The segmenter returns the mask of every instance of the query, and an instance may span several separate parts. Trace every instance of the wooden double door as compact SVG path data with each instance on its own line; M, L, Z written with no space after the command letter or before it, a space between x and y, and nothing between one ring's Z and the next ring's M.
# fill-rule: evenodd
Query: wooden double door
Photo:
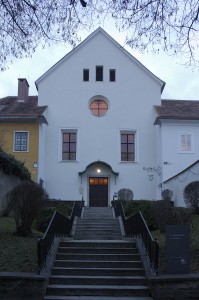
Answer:
M107 207L108 205L108 177L90 177L89 180L89 206L94 207Z

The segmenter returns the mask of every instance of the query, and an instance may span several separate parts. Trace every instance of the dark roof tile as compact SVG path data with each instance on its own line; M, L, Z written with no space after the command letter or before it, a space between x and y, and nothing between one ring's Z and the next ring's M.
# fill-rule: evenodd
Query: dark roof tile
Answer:
M0 117L1 119L11 117L9 118L15 117L13 118L22 117L33 117L37 118L42 116L47 106L38 106L38 97L36 96L29 96L27 101L23 102L21 102L17 101L17 97L12 96L8 96L0 99Z
M154 106L157 114L157 117L155 121L155 125L159 123L160 119L176 119L195 120L199 120L199 101L194 100L161 100L161 105L159 106Z

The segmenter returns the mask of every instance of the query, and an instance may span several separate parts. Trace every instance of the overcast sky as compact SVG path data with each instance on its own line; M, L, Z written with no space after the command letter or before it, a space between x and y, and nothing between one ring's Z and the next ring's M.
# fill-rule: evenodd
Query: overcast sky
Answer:
M162 80L166 82L165 88L162 94L162 99L176 99L195 100L199 100L199 72L197 68L193 69L185 67L182 63L183 61L167 55L163 53L159 54L142 54L126 46L125 45L125 35L114 29L109 29L105 27L103 29L109 34L137 59L152 72ZM38 48L32 58L25 59L14 59L13 63L8 65L9 69L0 73L0 98L7 96L13 96L17 95L17 90L18 78L26 78L30 86L29 95L37 95L37 93L34 82L53 65L70 51L71 47L67 45L54 45L45 49ZM82 40L88 36L91 32L83 33Z

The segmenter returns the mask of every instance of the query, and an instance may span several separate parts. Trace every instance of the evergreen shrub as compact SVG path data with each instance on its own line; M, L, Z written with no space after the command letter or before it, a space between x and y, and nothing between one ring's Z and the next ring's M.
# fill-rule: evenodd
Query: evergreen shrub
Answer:
M195 214L198 214L199 216L199 181L195 181L190 183L185 187L183 194L184 195L184 199L186 206L193 209Z
M12 189L13 190L7 194L8 201L7 204L7 211L10 212L10 211L14 213L14 215L16 226L16 234L23 236L28 236L32 234L32 225L40 209L45 203L48 198L48 195L44 189L38 184L32 181L24 181Z
M28 169L24 166L24 162L21 161L16 159L14 156L5 152L0 148L0 170L1 170L7 175L12 175L18 177L23 180L29 180L31 179L31 175Z
M172 201L162 200L161 201L157 201L153 206L153 212L158 228L162 233L165 232L166 226L167 225L175 225L186 224L190 224L191 220L191 210L181 207L173 207Z
M69 217L71 213L71 207L68 205L64 203L63 204L59 204L55 206L51 207L47 207L41 210L36 219L35 225L37 230L42 231L40 232L45 232L52 217L55 211L55 210L61 214L65 217Z
M155 218L153 214L152 205L158 201L146 200L135 200L133 201L126 201L125 206L125 211L126 217L129 217L136 214L139 210L141 212L150 230L158 229L157 228L157 226Z

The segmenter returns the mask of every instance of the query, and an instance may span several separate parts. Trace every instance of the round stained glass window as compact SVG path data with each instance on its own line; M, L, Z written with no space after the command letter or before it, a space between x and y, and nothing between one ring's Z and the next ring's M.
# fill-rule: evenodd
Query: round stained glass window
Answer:
M108 105L106 101L104 100L95 100L91 102L90 107L90 111L91 111L93 115L100 117L100 116L104 116L108 110Z

